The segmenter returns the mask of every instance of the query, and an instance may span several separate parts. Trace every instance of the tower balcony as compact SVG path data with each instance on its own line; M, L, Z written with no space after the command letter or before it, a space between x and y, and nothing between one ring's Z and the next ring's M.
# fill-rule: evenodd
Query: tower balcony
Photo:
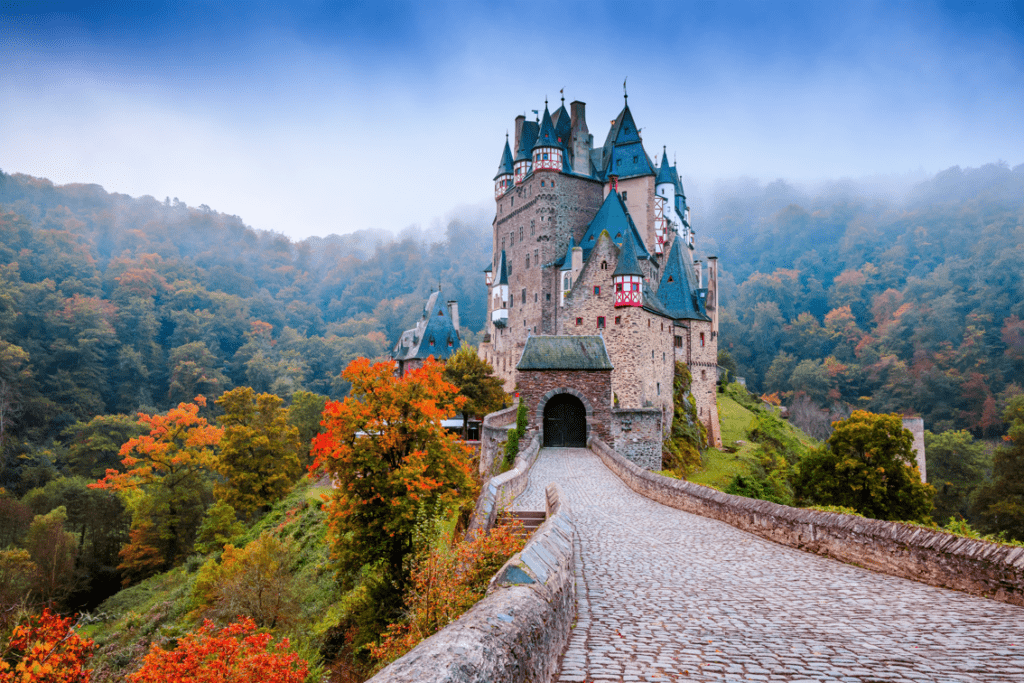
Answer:
M493 325L498 328L503 328L507 327L508 321L508 309L503 308L501 309L492 310L491 319Z

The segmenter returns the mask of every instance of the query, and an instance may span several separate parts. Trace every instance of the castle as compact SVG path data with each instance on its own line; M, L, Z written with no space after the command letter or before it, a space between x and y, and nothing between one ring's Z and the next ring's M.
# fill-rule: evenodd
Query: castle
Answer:
M721 444L716 402L718 315L716 257L708 257L706 281L701 263L694 260L694 235L680 177L664 151L659 166L648 156L626 99L603 144L595 148L585 120L585 102L572 102L568 112L563 104L552 114L546 105L537 122L517 116L512 146L507 138L494 182L496 210L493 226L493 259L484 272L489 291L488 323L478 352L504 381L507 391L518 390L531 408L531 425L544 425L546 445L581 445L580 440L593 432L645 467L661 469L661 437L668 432L673 415L674 360L690 367L699 420L708 428L709 442Z

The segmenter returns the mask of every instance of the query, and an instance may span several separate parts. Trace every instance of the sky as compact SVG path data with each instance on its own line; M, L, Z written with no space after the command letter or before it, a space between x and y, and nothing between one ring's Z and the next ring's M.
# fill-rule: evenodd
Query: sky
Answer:
M373 228L394 231L439 223L460 210L493 210L493 182L507 131L514 131L514 116L561 102L586 101L588 127L599 145L623 104L623 81L627 79L629 104L652 158L666 146L686 182L702 185L739 177L802 183L845 178L931 174L955 165L974 167L993 162L1024 164L1024 2L634 2L431 2L164 2L0 2L0 169L48 178L55 183L98 183L111 192L172 198L237 216L256 229L277 231L294 239Z

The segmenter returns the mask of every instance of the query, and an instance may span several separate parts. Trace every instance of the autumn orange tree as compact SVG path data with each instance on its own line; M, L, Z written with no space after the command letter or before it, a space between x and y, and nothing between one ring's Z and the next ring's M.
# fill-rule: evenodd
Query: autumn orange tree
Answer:
M0 683L89 683L91 671L85 668L94 646L93 641L81 637L73 630L73 620L53 613L45 608L41 614L31 617L25 622L16 626L8 643L0 652Z
M308 674L308 663L289 650L290 644L286 637L274 646L270 633L256 633L256 624L250 619L244 618L219 630L215 629L214 624L207 620L198 631L184 636L173 650L165 650L154 643L140 670L126 677L129 683L178 683L185 680L194 683L253 683L257 681L271 681L275 683L302 683Z
M130 573L136 569L135 561L146 563L146 574L176 561L189 552L202 517L204 501L208 494L210 476L216 465L216 450L224 431L198 415L200 407L206 405L205 397L197 396L193 403L182 403L162 416L139 413L139 423L149 431L126 442L120 449L124 471L109 469L105 477L90 486L125 492L138 492L134 504L132 542L122 550L122 571ZM162 565L154 565L153 560L158 555Z
M472 504L476 490L470 449L442 428L441 421L462 407L465 400L443 377L444 365L430 360L422 367L396 379L392 363L374 363L362 357L350 363L342 377L352 385L350 396L341 402L327 402L324 413L324 432L314 439L315 469L320 468L331 476L336 486L328 510L338 575L343 584L351 584L365 565L374 568L379 579L374 587L376 616L382 626L396 620L409 574L407 558L414 549L413 541L418 512L423 509L448 513Z

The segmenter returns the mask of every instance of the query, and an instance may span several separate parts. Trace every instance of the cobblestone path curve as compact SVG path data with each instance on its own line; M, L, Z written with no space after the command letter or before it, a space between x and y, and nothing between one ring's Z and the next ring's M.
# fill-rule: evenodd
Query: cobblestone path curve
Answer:
M970 596L872 572L774 544L720 522L666 507L633 493L587 449L543 449L531 472L529 487L514 503L516 509L543 510L543 486L557 481L568 496L579 534L577 567L578 617L556 681L571 683L598 681L720 681L993 682L1024 681L1024 608Z

